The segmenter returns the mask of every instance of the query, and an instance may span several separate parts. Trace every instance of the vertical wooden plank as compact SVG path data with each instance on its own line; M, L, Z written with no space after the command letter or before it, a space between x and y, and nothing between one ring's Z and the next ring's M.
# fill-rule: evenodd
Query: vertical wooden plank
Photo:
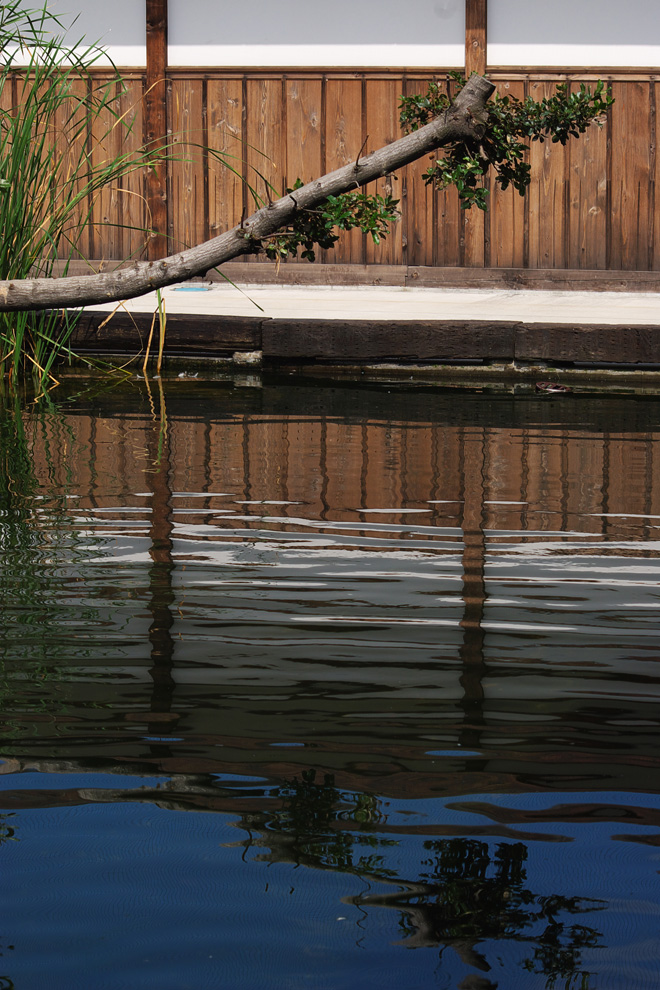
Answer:
M466 29L465 74L466 80L474 71L484 76L487 65L487 0L466 0ZM486 263L486 216L484 211L474 206L467 210L462 210L462 264L466 267L483 267Z
M365 154L392 143L401 136L398 107L403 87L402 78L368 79L365 87L366 109L366 131L369 136ZM376 246L370 234L366 235L366 263L371 264L402 264L402 247L403 227L402 222L390 224L387 237ZM398 175L390 174L364 188L365 192L400 199L400 179Z
M362 129L362 81L358 78L337 78L327 78L326 89L326 119L324 123L326 146L326 170L330 171L356 160L361 150L365 135ZM324 259L327 263L340 264L364 264L363 235L358 230L342 234L334 248L324 253Z
M528 193L529 207L529 248L528 263L530 268L559 269L566 267L567 225L567 182L568 148L547 140L542 143L537 141L530 144L531 181ZM529 95L537 101L553 96L556 90L556 83L532 81L529 86Z
M146 0L146 38L147 58L144 133L146 143L158 145L165 143L167 134L167 94L168 0ZM168 225L167 196L167 177L163 168L150 170L147 180L147 195L150 215L154 234L148 245L148 255L153 261L168 254L166 233Z
M432 266L435 235L435 204L436 194L433 187L423 180L430 163L427 156L409 164L401 175L401 203L403 236L402 241L402 259L404 264L415 266ZM406 79L405 88L405 95L410 96L426 92L430 79Z
M648 269L654 270L656 254L656 244L655 231L657 206L656 193L657 144L657 96L655 79L652 75L649 80L649 129L650 133L649 154L649 198L648 202L649 218Z
M607 146L609 138L609 126L607 122L602 128L592 124L579 139L570 141L568 146L569 170L567 264L569 268L595 270L604 270L607 266L607 247L608 225L607 202L608 187L607 168ZM574 81L571 86L579 86L579 81Z
M88 81L73 79L70 84L71 99L63 102L58 108L55 120L55 133L52 138L57 143L58 154L62 156L62 175L76 175L79 171L80 156L85 148L89 149L87 127L81 127L84 115L84 107L88 94ZM92 210L91 219L86 219L92 203L86 195L72 213L70 236L75 235L75 246L74 257L93 258L93 222L99 212ZM64 258L71 256L71 244L64 239L60 244L59 257ZM77 193L82 188L83 180L78 181L74 179L73 190ZM20 88L16 98L20 101Z
M285 187L292 187L297 179L307 182L323 174L322 120L323 86L321 79L294 79L286 80L285 88L286 110L286 157L284 183Z
M524 199L510 186L504 192L496 181L491 181L488 218L490 241L490 262L491 267L520 268L525 267L525 241L524 230L525 214ZM504 81L497 84L501 96L509 95L524 99L524 83L520 81Z
M612 139L613 143L611 189L611 241L609 267L615 270L648 270L648 249L651 232L649 213L649 185L650 163L649 149L652 142L650 114L650 82L630 80L613 83L612 87L615 103L612 109Z
M92 240L90 245L93 257L104 260L121 258L123 243L120 226L120 196L117 182L102 187L94 194ZM113 112L117 110L119 104L115 103L94 117L91 128L91 155L95 166L100 167L116 158L121 152L121 131L119 127L113 127L115 120ZM119 99L119 84L112 78L95 76L94 83L99 99Z
M126 175L119 186L119 218L122 225L120 259L146 258L149 238L146 232L147 222L146 178L144 168ZM125 152L138 149L142 145L143 127L143 95L144 83L141 75L123 77L124 88L119 101L119 108L126 125L123 132L122 147Z
M278 78L253 78L247 80L247 141L248 181L252 191L249 198L249 209L266 203L268 198L267 183L273 187L272 197L282 195L286 169L286 144L285 140L286 122L282 94L282 81Z
M481 75L485 75L487 62L487 0L466 0L465 9L466 30L465 45L465 74L466 80L475 72Z
M660 156L657 152L660 141L660 114L658 110L660 106L660 82L653 82L655 97L655 108L654 163L654 172L653 176L654 186L654 195L653 199L654 209L654 247L652 265L652 269L656 271L660 270Z
M322 79L293 78L286 81L286 163L285 184L291 188L298 177L305 183L323 175L321 129L322 93Z
M440 190L435 193L435 213L436 219L433 263L439 267L460 267L463 262L463 215L457 191L453 185L444 190ZM450 97L454 97L456 88L453 82L447 81L447 92ZM442 156L442 149L437 153Z
M207 85L208 144L211 152L208 157L209 234L213 237L231 228L240 222L243 202L243 184L242 180L244 151L242 140L243 105L242 98L242 79L209 79Z
M246 120L248 202L248 213L268 202L268 184L274 188L269 192L273 199L278 198L283 191L286 172L286 106L283 97L283 87L282 78L248 78L246 84L247 115ZM252 256L252 260L264 260L262 256L258 259Z
M175 160L171 166L171 182L172 198L171 209L173 226L170 250L179 250L202 242L206 235L204 184L204 157L202 149L205 138L203 111L202 87L199 79L182 77L172 78L171 100L172 140Z
M483 211L474 206L463 213L463 239L464 243L463 256L463 263L465 267L472 267L479 268L485 266L485 228L486 218Z

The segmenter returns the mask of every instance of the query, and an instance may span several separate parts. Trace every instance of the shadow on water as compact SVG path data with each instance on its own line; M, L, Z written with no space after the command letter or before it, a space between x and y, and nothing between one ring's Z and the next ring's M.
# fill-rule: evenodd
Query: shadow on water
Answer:
M451 394L421 389L346 388L220 381L187 385L158 379L65 406L5 404L0 413L3 622L3 822L0 838L18 877L29 878L28 855L70 857L67 877L47 870L37 897L56 887L61 911L95 953L49 970L54 986L89 985L106 928L93 912L111 909L121 890L75 863L105 837L108 862L125 862L132 910L116 936L124 954L116 985L184 987L193 964L198 985L363 987L365 974L381 986L582 988L655 986L652 935L660 908L649 884L658 843L657 739L660 479L658 401L584 399L580 402ZM22 921L31 897L21 895L11 956L25 985L39 985L58 931L47 911L41 934ZM189 955L200 936L229 966L220 984L213 964ZM169 962L165 978L154 963L140 976L144 942ZM239 948L231 914L253 918ZM237 959L256 944L267 947L267 963ZM81 891L91 904L90 921L73 916ZM143 914L161 922L138 938ZM185 883L169 879L184 863ZM148 850L138 862L131 846Z

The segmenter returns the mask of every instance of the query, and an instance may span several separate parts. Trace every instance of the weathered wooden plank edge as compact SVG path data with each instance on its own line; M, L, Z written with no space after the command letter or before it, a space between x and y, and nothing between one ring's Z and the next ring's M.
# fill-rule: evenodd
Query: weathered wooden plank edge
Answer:
M559 363L587 362L620 365L648 364L660 366L660 326L625 325L561 326L554 324L529 324L519 327L516 333L514 359L520 361L555 361Z
M516 323L505 321L496 323L481 321L422 321L290 320L274 319L263 322L262 346L264 359L289 360L293 358L341 361L399 360L409 362L433 360L493 360L510 359L514 352Z
M230 358L236 352L261 351L264 361L315 361L350 362L397 361L404 363L455 361L554 362L564 364L591 362L617 365L660 365L660 326L611 325L577 325L501 321L477 321L293 320L251 316L172 315L167 318L165 354ZM107 312L85 312L71 337L71 348L82 353L139 353L145 349L151 325L152 313L116 313L104 327Z
M418 287L442 287L527 289L572 290L583 291L660 292L660 271L597 270L585 269L533 269L450 267L444 268L419 266L359 264L310 264L306 262L282 264L279 268L268 262L230 262L222 266L221 273L210 271L202 281L224 283L228 280L239 284L352 286L367 285ZM93 260L89 262L71 262L68 273L75 276L122 268L123 264ZM55 266L55 275L59 275L63 266Z
M215 356L230 355L237 351L260 350L263 318L259 317L172 314L167 316L165 338L165 353L178 353ZM154 314L117 312L103 325L110 315L106 312L85 311L72 334L70 345L73 351L102 353L117 350L139 353L146 347ZM157 347L159 330L156 324L152 345Z

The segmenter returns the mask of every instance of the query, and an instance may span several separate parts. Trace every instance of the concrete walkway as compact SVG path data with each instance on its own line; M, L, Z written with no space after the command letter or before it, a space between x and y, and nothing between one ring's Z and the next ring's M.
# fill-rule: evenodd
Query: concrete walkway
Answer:
M275 319L426 321L516 321L577 327L599 325L660 327L660 293L597 292L352 286L348 287L274 286L242 286L237 288L230 285L189 283L162 289L167 314L264 317ZM123 303L122 310L134 313L152 313L156 307L156 294L152 293ZM117 303L87 308L91 311L113 311Z

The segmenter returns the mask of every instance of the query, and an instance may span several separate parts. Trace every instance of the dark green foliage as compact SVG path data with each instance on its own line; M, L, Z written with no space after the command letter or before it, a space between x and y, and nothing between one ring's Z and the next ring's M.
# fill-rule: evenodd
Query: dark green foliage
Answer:
M495 179L504 190L511 184L522 196L530 183L530 165L525 159L529 141L543 141L547 139L565 145L569 139L585 132L590 123L601 125L603 116L614 102L602 81L598 81L593 91L582 83L577 91L569 93L567 84L558 84L556 94L540 101L498 95L486 105L482 138L457 142L448 148L427 170L426 181L435 183L440 189L455 184L463 209L475 205L485 210L487 191L482 183L490 168L494 169ZM400 120L405 129L415 130L449 108L450 98L437 82L431 82L426 94L402 98ZM465 80L456 73L450 73L458 91Z
M315 247L330 249L339 238L338 230L349 230L357 228L370 235L376 245L387 234L388 224L397 220L399 215L396 209L398 202L389 196L371 195L359 192L351 192L336 196L330 196L314 210L299 210L291 226L264 242L263 247L267 256L274 260L282 260L289 255L296 256L298 249L302 248L301 256L311 262L315 261ZM293 193L304 184L298 178L293 188L287 188L286 193Z

